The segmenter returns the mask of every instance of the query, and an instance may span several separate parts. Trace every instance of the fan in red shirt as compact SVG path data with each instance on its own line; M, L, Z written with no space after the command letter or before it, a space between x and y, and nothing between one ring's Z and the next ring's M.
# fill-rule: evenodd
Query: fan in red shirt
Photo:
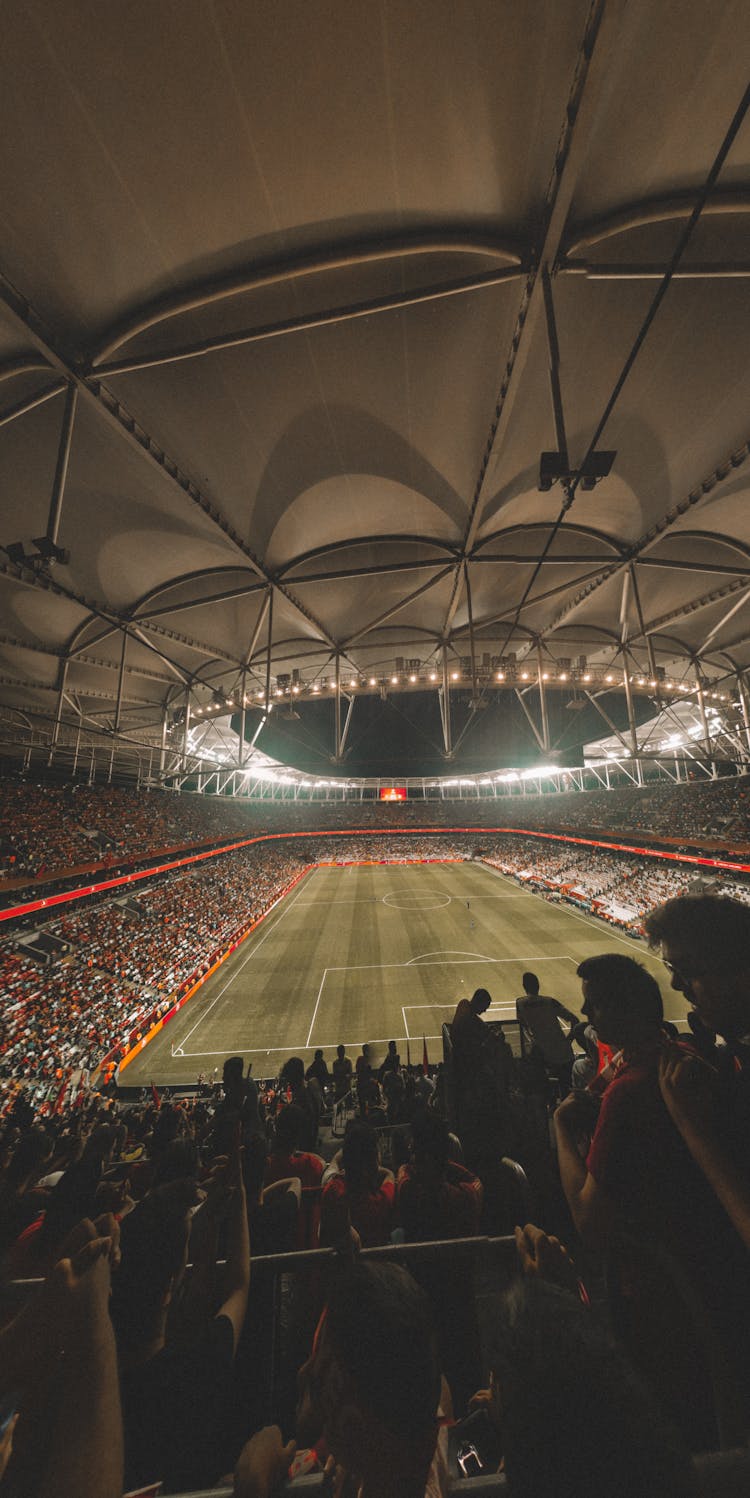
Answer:
M418 1241L471 1236L478 1233L481 1213L483 1189L478 1177L450 1158L450 1136L447 1124L435 1114L425 1111L416 1116L412 1125L413 1160L399 1169L397 1181L399 1215L408 1241Z
M394 1217L395 1185L393 1174L379 1165L375 1130L365 1120L357 1119L348 1123L340 1158L341 1169L334 1165L334 1172L324 1185L321 1204L320 1242L324 1245L333 1245L347 1235L350 1224L355 1228L365 1248L389 1242Z
M319 1187L325 1166L324 1160L316 1154L298 1149L307 1126L307 1120L302 1110L294 1104L289 1104L278 1112L275 1125L275 1137L267 1162L264 1175L264 1184L269 1185L279 1180L294 1177L299 1178L303 1189L313 1189Z

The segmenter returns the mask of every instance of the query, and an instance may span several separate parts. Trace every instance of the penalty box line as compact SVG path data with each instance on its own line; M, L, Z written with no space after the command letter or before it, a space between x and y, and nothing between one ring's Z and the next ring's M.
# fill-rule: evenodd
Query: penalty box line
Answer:
M417 958L413 958L404 963L390 963L368 964L351 966L325 967L321 980L311 1020L305 1049L311 1048L311 1039L328 973L374 970L399 969L405 970L412 967L478 965L500 965L509 963L559 961L576 962L576 959L567 956L545 957L541 955L500 959L489 958L478 954L474 957L470 956L461 961L454 961L448 958L438 962L423 962ZM439 1005L412 1005L402 1006L406 1039L412 1039L409 1034L404 1009L428 1008L433 1009L455 1007L455 1005Z

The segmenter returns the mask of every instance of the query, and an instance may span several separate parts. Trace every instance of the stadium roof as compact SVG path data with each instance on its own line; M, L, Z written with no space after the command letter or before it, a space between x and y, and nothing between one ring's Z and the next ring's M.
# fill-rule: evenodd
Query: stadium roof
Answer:
M20 1L6 11L0 72L0 545L0 711L20 727L61 738L76 727L150 743L185 720L247 702L248 738L277 690L304 710L315 685L333 694L331 753L344 754L349 697L468 686L467 742L483 698L517 688L523 663L563 694L588 670L648 697L662 678L736 690L733 673L750 665L750 476L747 392L750 369L750 122L746 114L750 11L744 0L562 0L430 0L267 4ZM553 746L540 697L526 731L534 751ZM442 705L443 749L456 743Z

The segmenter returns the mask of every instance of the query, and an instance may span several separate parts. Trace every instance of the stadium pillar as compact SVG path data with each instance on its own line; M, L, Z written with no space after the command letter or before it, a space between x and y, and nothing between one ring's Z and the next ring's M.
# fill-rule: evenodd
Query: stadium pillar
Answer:
M246 710L246 671L243 670L241 678L241 703L239 745L238 763L241 770L244 764L245 744Z
M164 774L165 766L168 720L168 714L166 704L162 712L162 725L159 766L160 774Z
M449 759L452 755L452 745L449 674L448 667L448 644L444 642L442 648L442 686L439 691L445 755Z
M639 786L643 784L642 768L638 753L637 727L635 718L631 679L626 656L623 665L623 679L627 708L628 720L631 744L631 750L633 757Z
M704 744L708 767L715 776L715 767L712 763L712 748L710 732L706 711L702 677L699 669L696 676L697 682L697 694L702 727Z
M341 754L341 696L340 655L337 651L335 658L335 757L338 762Z
M67 657L60 662L58 673L58 692L56 710L51 739L48 764L52 765L55 749L58 741L64 702L64 695L67 677L68 661Z
M268 593L268 619L265 688L265 718L270 713L271 703L271 664L273 629L274 597L273 588Z
M72 773L75 777L79 754L82 723L82 718L79 714L79 720L76 735L72 768Z
M124 680L128 634L125 629L122 636L121 658L118 676L118 680L114 728L115 735L119 734L120 725Z
M190 723L190 690L188 685L185 692L185 710L183 736L182 757L182 770L185 771L187 767L187 762L188 742Z
M738 691L742 714L743 724L748 753L750 758L750 707L748 703L748 699L746 683L743 673L738 671L736 677Z
M543 669L543 660L541 643L537 643L537 650L538 686L540 702L542 737L541 747L546 754L549 750L550 744L546 692Z
M47 524L47 537L53 545L57 545L62 505L69 461L78 395L78 386L72 381L68 386L57 459Z

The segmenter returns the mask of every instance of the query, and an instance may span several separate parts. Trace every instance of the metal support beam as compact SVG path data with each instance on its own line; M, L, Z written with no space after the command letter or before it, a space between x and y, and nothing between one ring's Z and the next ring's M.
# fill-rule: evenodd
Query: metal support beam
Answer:
M126 658L128 633L123 633L122 637L120 667L119 666L114 729L115 734L119 733L120 726Z
M704 743L707 759L710 760L713 752L710 732L706 710L702 676L700 666L696 662L697 696L702 727Z
M518 688L514 688L515 694L521 706L540 749L544 751L545 745L542 737L531 713L524 699L522 692Z
M66 388L64 382L58 382L38 393L26 397L0 414L0 428L11 423L16 419L39 407L62 392Z
M348 707L342 733L337 758L343 759L351 721L353 713L356 697L353 692L349 697L348 702Z
M159 766L160 775L164 775L167 742L168 710L165 703L162 711L161 736Z
M184 771L187 767L188 749L188 744L190 724L190 688L188 683L185 690L185 710L183 734L182 759L181 766Z
M537 644L537 668L542 732L541 739L541 747L546 754L549 750L550 742L546 687L543 670L543 657L541 645Z
M445 642L442 647L442 683L439 693L443 734L444 752L446 758L452 758L452 734L449 673L448 668L448 647Z
M465 583L467 603L470 646L471 672L472 680L472 704L476 703L478 698L477 675L475 641L473 611L468 559L464 559L464 565Z
M557 614L543 632L545 637L569 622L571 617L589 598L591 594L613 576L629 566L660 541L663 535L693 507L705 500L730 474L744 466L750 456L750 439L721 461L664 515L651 526L628 550L625 556L612 562L611 566L602 570L597 580L586 584ZM641 631L645 635L645 625Z
M584 690L584 694L609 727L611 731L622 745L626 755L630 755L630 749L628 743L607 712L595 696L587 690Z
M335 756L337 760L340 758L341 746L341 689L340 666L340 655L337 651L335 658L335 699L334 703L335 713Z
M236 550L244 556L257 576L284 596L289 605L306 619L329 648L336 649L336 643L322 624L306 606L297 599L291 590L268 571L230 521L132 415L98 376L85 374L56 348L52 337L37 314L25 299L21 298L8 280L0 275L0 305L5 309L12 324L19 328L50 365L52 372L62 376L67 384L75 384L82 400L96 410L107 425L150 466L156 469L165 484L176 489L201 510Z
M64 410L49 512L46 531L47 537L53 544L57 545L64 493L71 449L78 397L78 391L76 385L72 383L68 385Z
M62 717L69 661L66 657L60 663L58 670L57 688L58 694L54 722L51 739L49 761L51 765L59 734Z
M538 252L524 284L505 368L472 497L469 515L462 542L462 555L470 554L479 531L489 488L488 480L496 451L503 445L529 356L535 326L543 310L543 293L539 268L555 266L581 165L585 159L602 89L608 77L611 57L622 45L622 34L626 26L628 6L621 0L595 0L590 9L575 66L545 199ZM443 630L446 636L452 625L458 605L463 574L459 566ZM634 25L641 7L629 1Z
M739 671L736 674L736 681L741 708L743 724L748 753L750 756L750 705L748 701L748 697L746 680L743 672Z
M243 669L240 682L241 698L240 725L238 763L241 770L244 764L245 744L246 710L246 681L247 675L246 670Z
M269 592L267 620L268 618L266 660L265 681L265 715L268 716L271 708L271 671L273 628L273 593Z
M342 642L342 650L347 651L357 642L366 635L381 626L438 583L453 570L453 563L446 566L436 563L438 570L436 575L401 599L376 618L361 628Z
M641 637L645 638L650 674L651 678L656 678L656 663L652 637L646 632L637 577L636 563L632 560L624 576L630 578L638 623Z

